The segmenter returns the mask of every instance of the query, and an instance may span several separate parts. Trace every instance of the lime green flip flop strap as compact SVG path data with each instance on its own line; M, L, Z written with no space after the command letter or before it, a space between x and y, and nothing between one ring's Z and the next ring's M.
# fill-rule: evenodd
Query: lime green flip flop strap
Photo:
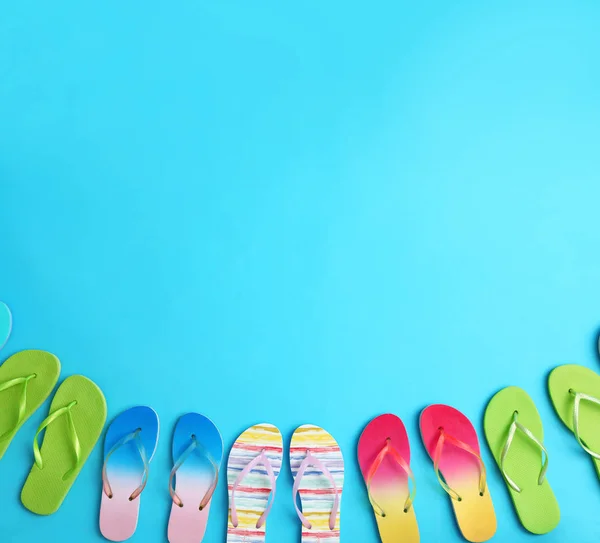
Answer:
M584 393L577 392L571 389L570 388L569 393L574 396L573 413L573 432L579 444L583 450L595 459L600 460L600 454L595 452L589 448L581 437L580 432L580 405L583 400L600 406L600 399Z
M548 452L540 440L526 427L518 421L518 412L513 413L513 420L509 428L508 434L500 455L500 467L503 475L506 481L515 492L521 493L521 489L507 473L505 465L507 458L517 430L521 431L527 437L541 450L542 462L542 466L538 478L538 485L542 485L545 481L549 460Z
M75 461L73 467L66 472L62 477L63 481L67 480L74 472L80 468L81 464L81 447L71 412L71 408L78 404L75 399L67 405L52 412L40 425L34 437L33 448L35 463L40 470L43 469L43 460L38 441L38 437L43 430L48 426L61 417L66 415L67 421L67 430L69 439L72 445Z
M27 403L27 386L30 380L35 378L37 375L33 373L25 377L21 377L10 379L0 383L0 392L4 391L16 386L22 385L22 389L18 404L18 411L17 418L14 424L0 436L0 441L3 441L13 434L18 427L24 422Z

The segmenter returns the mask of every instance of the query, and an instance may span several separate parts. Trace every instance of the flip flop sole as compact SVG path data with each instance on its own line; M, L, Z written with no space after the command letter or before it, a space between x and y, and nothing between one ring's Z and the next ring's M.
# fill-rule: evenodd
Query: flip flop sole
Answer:
M517 429L504 463L505 471L519 488L520 493L507 484L517 514L524 528L535 534L544 534L553 530L560 522L560 510L556 499L547 479L540 485L538 480L543 463L542 453L538 446ZM500 469L502 470L501 460L508 433L516 414L518 422L530 431L542 443L544 435L542 421L533 400L523 389L516 387L509 387L499 391L490 401L484 414L484 431L491 451Z
M265 539L267 521L259 529L255 526L268 504L270 490L270 479L263 466L256 466L244 479L235 494L235 501L238 518L238 526L234 527L231 515L231 502L233 486L244 467L263 451L271 464L275 477L278 477L281 469L283 450L283 441L280 431L272 424L263 423L253 426L242 433L233 445L228 459L227 472L230 508L228 520L227 543L263 543Z
M372 478L371 483L371 491L373 498L384 512L385 516L375 513L379 532L382 543L418 543L420 539L417 521L413 505L407 512L403 509L410 492L408 476L399 464L388 456L384 459ZM408 436L404 425L400 418L392 414L386 414L375 418L366 426L359 440L358 449L358 460L365 483L372 465L389 440L391 444L407 463L410 464L410 446Z
M578 365L563 365L556 368L549 374L548 387L550 397L556 412L564 424L573 432L574 428L573 414L574 398L570 390L592 396L600 399L600 375L588 368ZM580 404L579 417L579 426L580 436L586 444L588 448L600 454L600 433L598 429L600 425L600 416L597 406L583 400ZM600 460L591 457L597 473L600 478Z
M134 535L137 525L141 498L141 494L131 501L129 497L140 484L143 473L143 464L136 446L131 443L114 451L107 464L106 472L113 494L111 498L102 490L99 523L101 534L107 539L113 541L124 541ZM107 430L104 442L104 458L120 439L141 428L140 437L150 463L156 450L159 433L159 421L156 412L148 406L137 406L123 412L114 419Z
M41 448L41 456L43 460L43 469L34 464L22 489L21 500L24 506L32 512L42 515L50 515L58 510L94 447L102 431L106 418L106 401L99 387L85 376L75 375L64 380L57 390L50 407L50 413L67 406L72 402L78 402L71 410L74 425L80 445L80 464L67 479L63 478L73 467L75 462L73 448L69 435L68 421L63 416L47 427Z
M0 460L4 454L17 431L42 404L49 396L58 380L61 366L57 357L48 352L36 350L27 350L16 353L6 360L0 367L0 383L20 377L35 375L27 384L26 408L23 419L15 428L12 433L0 442ZM18 385L1 392L2 406L0 413L0 434L4 434L8 430L13 427L18 416L18 407L22 392L22 385Z
M308 451L325 465L331 474L338 490L340 507L338 509L334 529L329 528L329 518L334 504L335 492L330 482L318 468L312 467L305 472L300 483L299 490L302 512L311 525L311 529L302 526L302 543L319 543L323 541L330 543L339 543L340 537L340 522L341 498L344 482L344 463L341 450L336 440L324 429L313 425L301 425L293 434L290 445L290 465L293 477L296 478L300 466L306 457Z
M201 543L207 526L211 501L202 510L199 507L204 497L213 484L215 475L213 466L208 458L196 452L192 452L177 471L175 478L175 491L180 500L182 505L172 504L168 528L168 539L170 543ZM219 470L223 455L223 444L220 432L211 420L204 416L196 413L189 413L179 419L174 430L172 448L173 464L177 461L190 445L192 438L197 439L206 454L212 458Z
M487 541L495 534L497 525L496 517L489 490L480 495L479 488L480 467L475 457L463 450L449 444L444 447L439 464L440 470L447 484L459 494L461 501L451 499L457 522L463 536L466 540L476 543ZM443 405L431 405L421 412L420 425L423 442L429 455L433 459L441 428L449 435L465 443L480 456L480 450L476 430L466 416L454 408Z

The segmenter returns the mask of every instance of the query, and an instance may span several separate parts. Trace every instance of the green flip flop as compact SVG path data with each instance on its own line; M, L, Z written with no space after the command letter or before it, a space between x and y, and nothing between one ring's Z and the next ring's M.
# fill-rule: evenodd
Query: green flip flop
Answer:
M546 477L548 462L548 455L543 443L543 428L540 416L532 399L523 389L516 387L509 387L499 391L490 401L484 414L484 430L489 446L506 482L519 519L525 529L534 534L545 534L553 530L560 522L560 510L556 499Z
M35 513L42 515L50 515L58 510L99 438L105 423L107 411L105 398L98 386L86 377L76 375L68 378L60 385L52 401L48 416L40 425L35 436L33 447L35 461L21 492L21 501L26 508ZM41 449L38 444L38 436L44 430L46 431Z
M578 365L564 365L556 368L550 373L548 381L549 393L556 412L565 425L573 432L581 448L592 457L598 475L600 478L600 375L588 368Z
M49 396L57 382L60 372L60 362L57 357L45 351L27 350L15 354L6 360L0 367L0 460L3 456L14 436L23 424L41 405Z

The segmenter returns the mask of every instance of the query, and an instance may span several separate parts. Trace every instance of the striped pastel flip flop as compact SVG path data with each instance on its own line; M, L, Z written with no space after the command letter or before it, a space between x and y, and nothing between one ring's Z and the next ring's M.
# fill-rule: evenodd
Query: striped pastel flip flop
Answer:
M212 496L217 486L223 454L223 443L220 433L212 421L205 416L195 413L189 413L179 419L174 430L172 452L174 465L170 474L169 489L173 503L171 509L168 531L168 539L170 543L200 543L204 536L207 525Z
M64 380L57 390L51 403L48 416L39 426L34 439L33 449L35 461L21 492L21 501L26 508L39 515L50 515L58 510L97 442L101 434L106 418L106 401L99 387L89 379L80 375L73 375ZM38 436L45 430L42 446L38 446Z
M104 444L104 460L102 472L102 491L99 520L100 531L105 538L112 541L124 541L134 534L137 526L141 496L147 482L150 464L156 449L159 433L159 423L158 416L154 410L145 406L137 406L124 411L113 420L106 433Z
M263 423L253 426L242 433L235 442L230 452L227 469L229 496L229 515L227 535L227 543L265 543L266 521L275 498L277 479L281 469L283 450L283 441L280 431L272 424Z
M8 358L0 367L0 397L1 401L0 416L0 460L8 448L14 436L20 428L50 395L58 380L61 366L57 357L45 351L28 350L19 352Z
M486 480L486 470L481 456L476 430L466 416L454 408L444 405L430 405L421 412L420 426L423 443L434 464L434 468L440 484L450 497L458 525L464 538L469 541L477 543L489 540L496 532L496 516Z
M591 457L598 475L600 477L600 404L600 375L584 366L570 364L557 367L550 373L548 380L548 388L552 403L559 417L565 425L574 435L581 448Z
M543 444L543 426L540 416L532 399L523 389L512 386L499 391L490 401L484 414L484 429L488 443L507 485L518 516L524 528L535 534L545 534L551 531L558 525L560 518L560 510L556 499L546 477L548 462L548 454Z
M322 428L312 425L303 425L296 429L292 437L290 447L290 467L294 478L293 497L295 507L302 524L302 543L340 543L340 510L344 479L344 463L340 447L333 437ZM300 496L301 510L297 505L298 495Z
M10 310L7 305L0 301L0 349L2 349L8 340L12 329L12 316Z
M418 525L413 506L416 489L415 479L410 466L410 445L405 427L400 418L392 414L384 414L372 420L363 431L358 444L358 460L367 489L369 499L374 511L382 543L418 543L420 539ZM409 489L409 478L413 487Z

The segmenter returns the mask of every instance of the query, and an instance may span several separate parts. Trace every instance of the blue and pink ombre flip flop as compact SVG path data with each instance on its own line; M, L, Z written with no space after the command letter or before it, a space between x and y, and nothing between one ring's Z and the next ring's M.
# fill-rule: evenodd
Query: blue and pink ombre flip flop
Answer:
M197 413L189 413L179 419L174 430L172 447L173 467L170 474L169 487L172 503L168 529L168 539L170 543L201 543L206 530L212 497L219 480L219 475L223 454L223 441L218 429L210 419Z
M104 447L104 463L102 473L103 482L99 524L102 535L110 541L125 541L133 535L137 526L141 495L148 479L149 467L157 445L159 432L159 421L156 412L149 407L139 406L123 412L113 420L106 433Z

